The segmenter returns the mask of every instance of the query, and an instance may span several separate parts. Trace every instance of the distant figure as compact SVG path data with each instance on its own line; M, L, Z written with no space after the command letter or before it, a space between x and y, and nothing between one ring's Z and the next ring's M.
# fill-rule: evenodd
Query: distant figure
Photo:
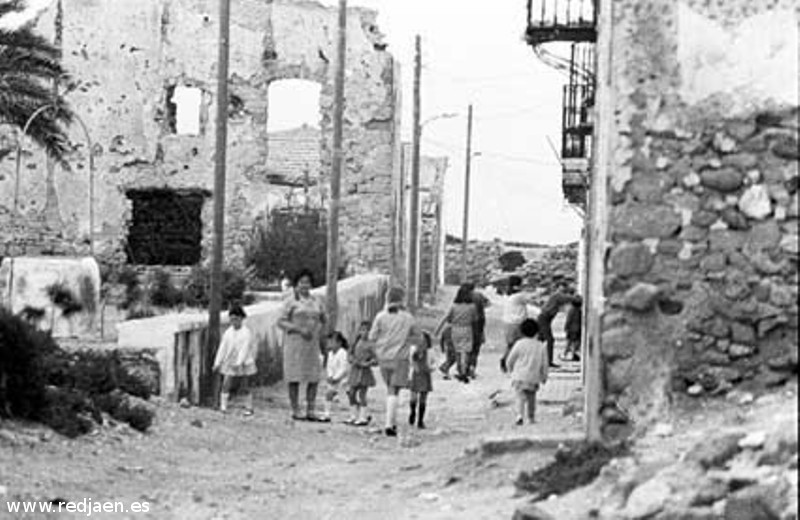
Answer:
M582 331L582 306L583 302L582 297L575 295L567 314L565 325L565 331L567 342L563 360L571 361L580 361L580 350Z
M535 423L536 399L536 394L539 388L546 383L548 375L548 360L545 347L537 338L538 326L534 319L525 319L520 327L522 337L515 343L506 361L508 369L511 373L511 384L517 395L518 403L516 425L523 425L523 418L527 415L529 423Z
M534 304L534 297L531 293L521 292L522 282L522 278L516 275L511 275L508 281L508 288L507 292L509 296L505 304L503 315L504 332L506 345L506 351L500 362L501 370L506 372L506 359L516 341L521 337L520 327L522 322L529 317L528 312L528 305Z
M240 379L240 387L246 394L245 415L253 415L253 398L249 388L249 377L257 373L256 362L256 345L252 334L249 328L243 326L243 321L246 316L245 311L239 305L233 305L229 311L229 317L231 325L224 333L213 364L213 372L219 372L223 377L220 398L220 411L227 412L231 389L234 379Z
M474 333L474 328L478 320L478 314L477 307L473 300L471 284L462 284L459 288L453 303L448 311L435 330L434 334L439 335L446 324L450 324L452 340L457 357L457 374L456 379L464 383L469 383L469 360L473 349Z
M324 412L321 418L322 422L330 422L333 402L343 388L347 378L349 370L348 355L349 345L340 331L335 331L329 334L327 343L328 353L328 357L326 369L327 379L326 377L327 389L325 395L324 408Z
M549 366L553 368L558 368L558 366L554 361L554 348L555 340L552 330L552 322L557 315L566 304L572 304L574 293L568 285L562 283L555 294L550 297L544 305L538 318L539 334L541 340L546 342L549 362Z
M351 418L344 422L357 426L366 426L372 418L368 415L367 404L367 393L369 388L377 385L371 367L378 365L374 344L368 338L371 324L367 321L363 321L360 326L357 336L350 350L350 370L348 382L348 395L351 408Z
M472 286L472 299L476 306L477 314L478 318L473 327L473 347L468 362L468 376L474 379L476 376L476 368L481 348L486 340L485 332L486 320L485 309L490 306L490 300L479 291L473 284L469 284Z
M457 361L457 356L452 339L452 328L449 324L445 324L441 332L440 341L440 350L444 356L444 360L438 368L445 380L449 380L450 378L449 370Z
M426 411L427 397L428 393L432 391L432 383L430 361L432 342L431 337L427 332L423 332L422 335L423 340L421 345L413 345L410 352L411 358L410 387L411 395L409 405L410 405L409 424L413 426L415 424L420 429L425 429L424 419Z

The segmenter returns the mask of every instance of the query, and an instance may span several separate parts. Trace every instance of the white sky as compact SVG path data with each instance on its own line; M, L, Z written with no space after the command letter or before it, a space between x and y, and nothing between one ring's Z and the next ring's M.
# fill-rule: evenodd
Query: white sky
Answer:
M513 240L546 243L564 243L578 240L582 221L566 204L561 193L561 172L556 157L547 140L548 135L556 148L560 148L561 92L566 77L538 61L522 38L525 22L525 2L521 0L501 0L488 5L483 2L459 0L349 0L348 5L369 7L379 12L378 24L389 45L388 49L401 63L403 74L403 135L411 141L414 35L421 34L423 51L422 106L423 121L439 114L457 112L459 118L435 120L423 128L422 155L448 156L450 164L445 184L445 230L460 237L462 230L467 105L474 103L473 150L482 154L472 162L469 238ZM315 94L308 120L315 125L319 118ZM322 0L325 5L338 5L338 0ZM295 86L292 97L296 99L299 92Z

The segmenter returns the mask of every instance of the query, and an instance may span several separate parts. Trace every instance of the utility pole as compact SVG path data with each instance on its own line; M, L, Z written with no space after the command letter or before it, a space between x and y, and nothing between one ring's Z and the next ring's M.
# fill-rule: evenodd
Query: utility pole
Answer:
M331 191L328 226L328 239L326 285L327 321L329 332L335 330L338 311L337 288L339 264L339 212L341 203L340 196L340 187L343 159L342 140L343 132L344 93L346 46L346 30L347 0L339 0L338 41L334 87L333 142L332 170L330 183Z
M466 160L465 173L464 196L463 223L462 232L462 251L461 282L466 284L468 275L467 265L468 243L469 202L470 192L470 178L472 154L471 147L472 133L473 107L470 103L468 110L467 145L466 146Z
M216 394L214 390L213 378L209 377L220 338L220 314L222 303L222 270L224 239L224 223L226 172L227 114L228 104L228 69L230 21L230 0L219 0L219 27L217 75L215 165L213 234L208 333L203 362L201 378L205 383L201 389L200 398L207 405L215 404Z
M417 308L418 280L418 262L419 252L418 248L419 234L419 181L420 171L421 101L421 37L417 34L415 42L416 49L414 87L413 112L413 128L412 161L410 189L410 214L408 261L408 293L407 306L412 311Z

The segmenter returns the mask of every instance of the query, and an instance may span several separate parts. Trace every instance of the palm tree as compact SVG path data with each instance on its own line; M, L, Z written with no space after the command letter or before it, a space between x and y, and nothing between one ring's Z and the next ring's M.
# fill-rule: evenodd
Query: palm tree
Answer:
M44 38L35 34L27 26L14 31L0 30L0 122L13 125L23 130L28 123L27 135L46 150L49 156L66 166L65 157L69 150L69 144L66 128L73 121L73 113L62 96L52 85L52 81L66 78L67 74L60 64L60 50ZM22 3L18 0L0 4L0 18L9 13L22 10ZM50 108L43 110L31 120L35 112L46 106Z

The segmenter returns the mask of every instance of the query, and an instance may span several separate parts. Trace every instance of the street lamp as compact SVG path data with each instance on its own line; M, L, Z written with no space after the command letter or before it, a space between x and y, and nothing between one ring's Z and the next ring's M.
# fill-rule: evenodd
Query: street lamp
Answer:
M409 306L414 310L419 304L420 297L419 292L420 283L419 274L420 243L419 230L419 166L418 162L413 162L412 166L410 190L410 213L409 217L410 221L408 257L407 271L408 275L408 298ZM417 132L417 144L421 139L422 129L428 124L434 121L444 119L450 119L458 116L458 113L442 113L428 118L419 125Z

